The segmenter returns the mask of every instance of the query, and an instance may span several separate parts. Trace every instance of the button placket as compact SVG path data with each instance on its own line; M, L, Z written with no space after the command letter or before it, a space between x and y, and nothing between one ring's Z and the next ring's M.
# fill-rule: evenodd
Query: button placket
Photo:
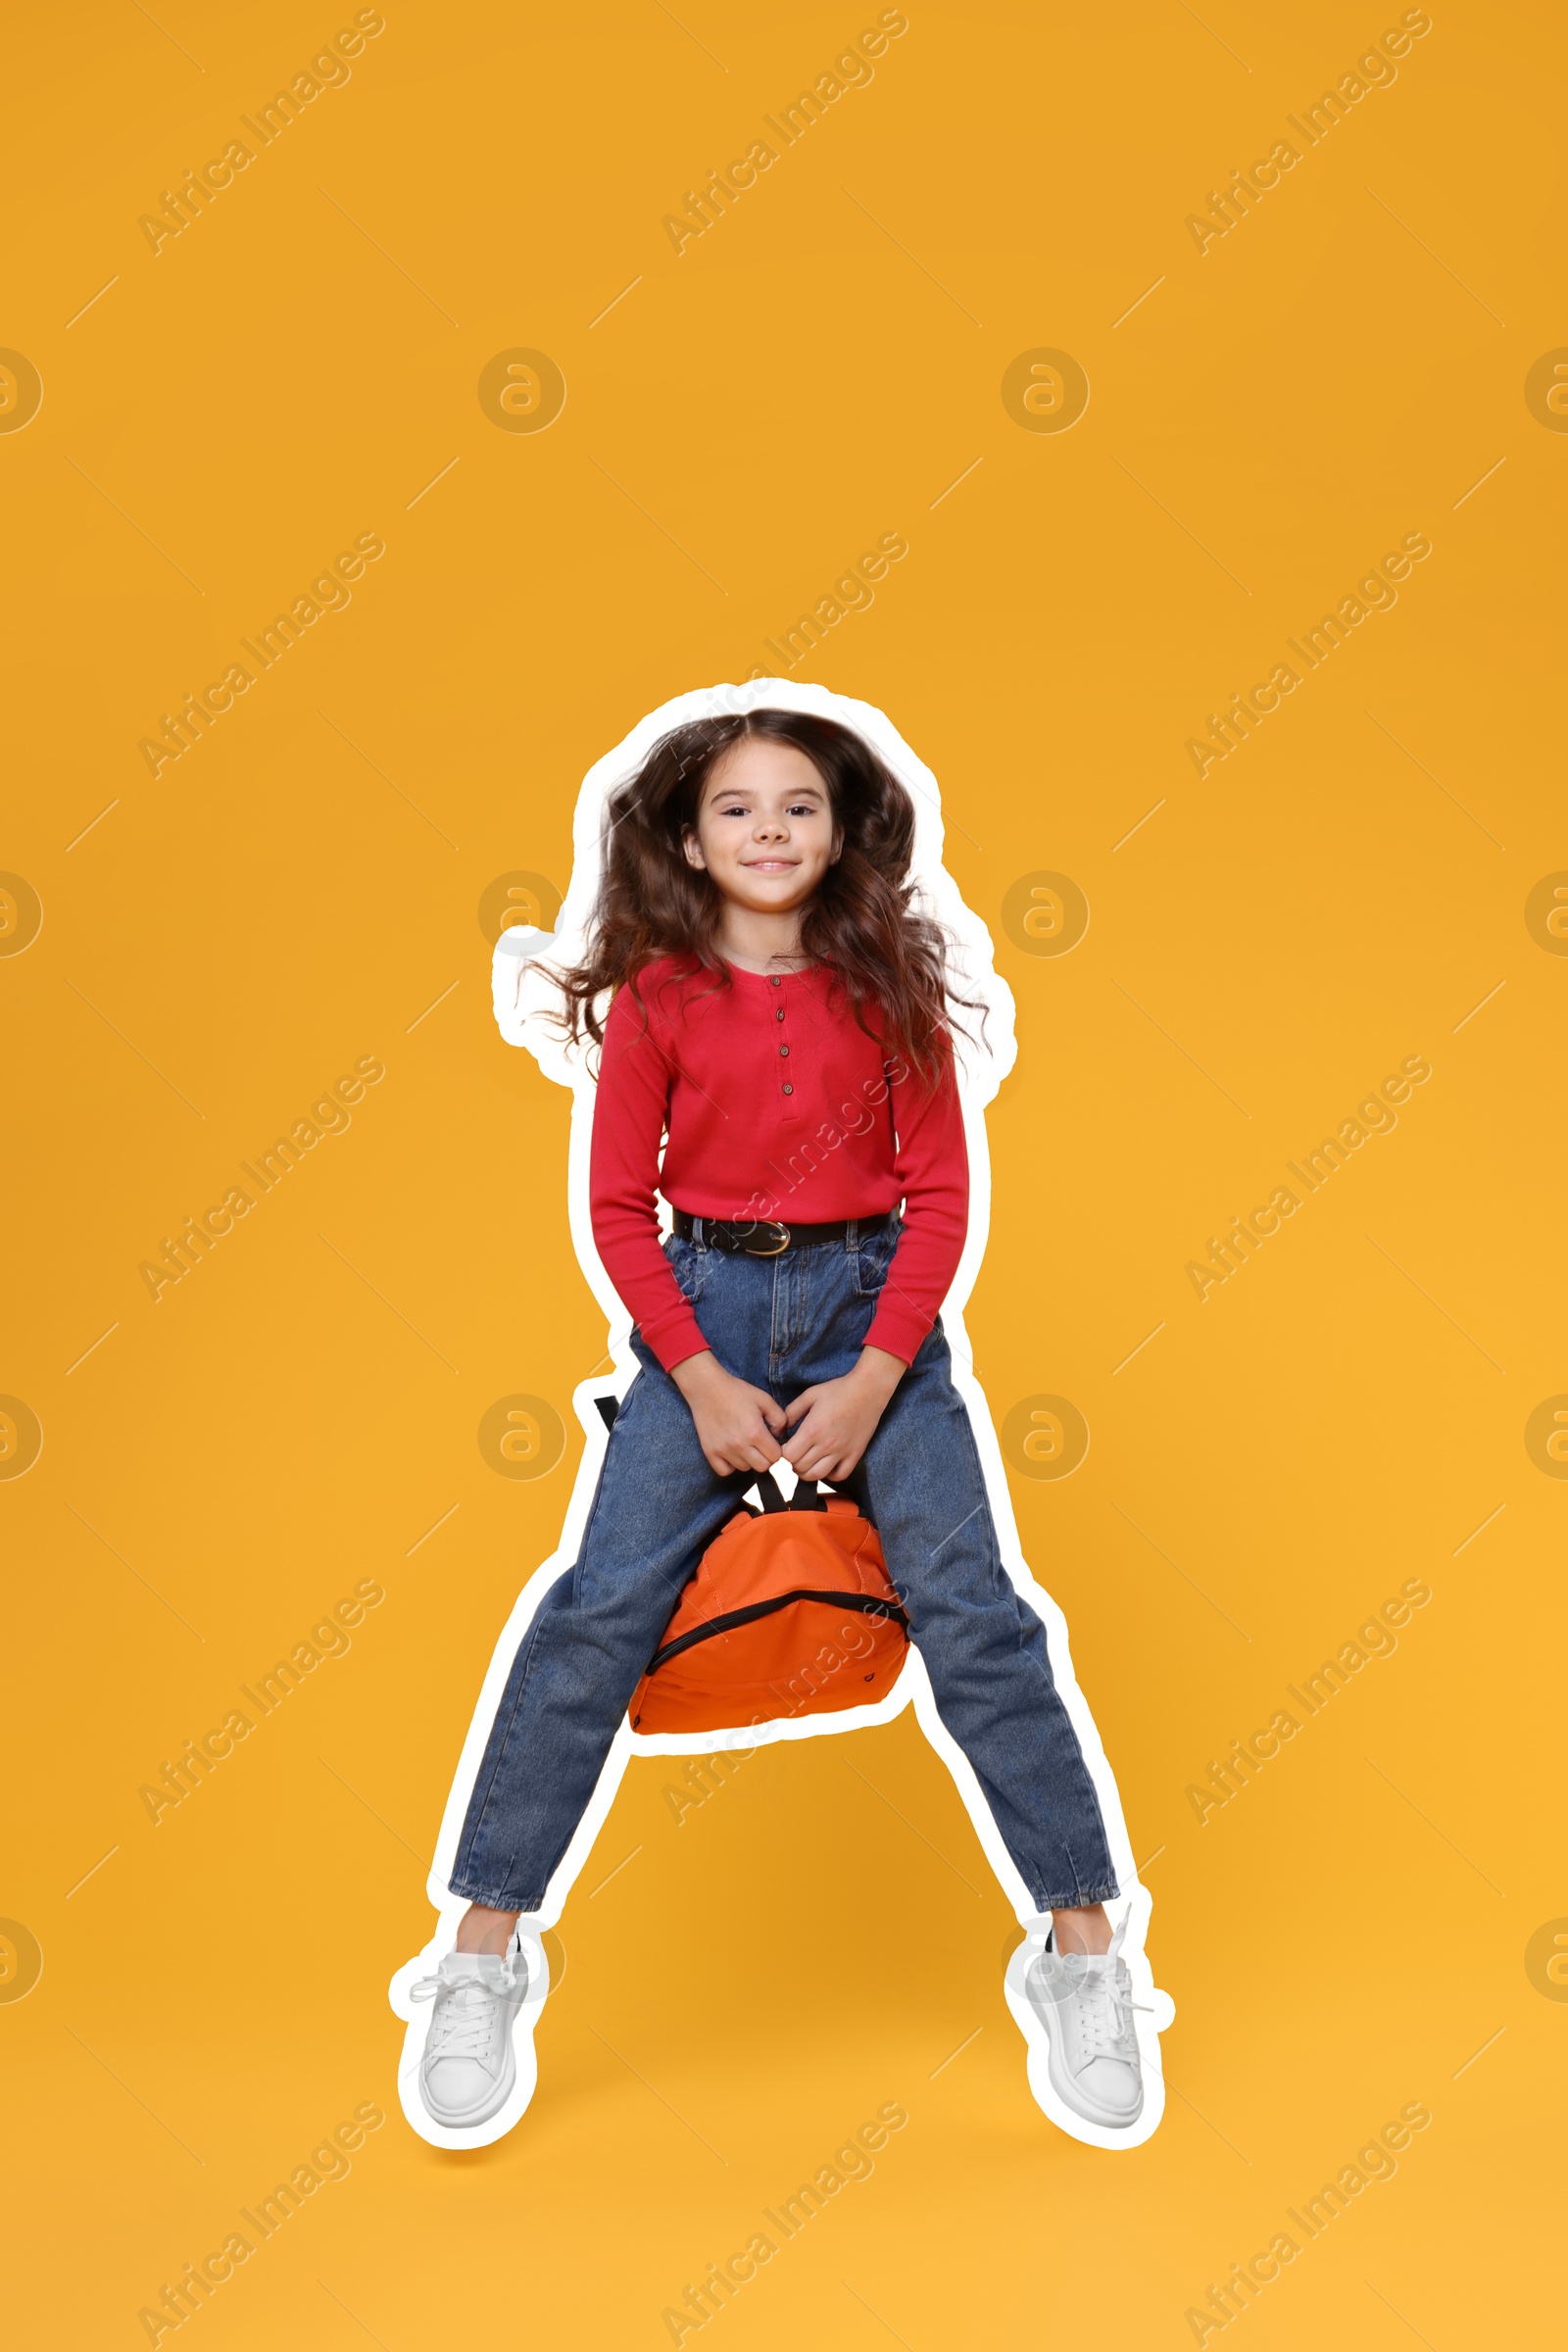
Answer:
M775 1023L784 1023L790 1006L788 998L784 995L782 978L778 975L770 975L770 984L781 992L779 1000L774 1008ZM785 1101L783 1115L786 1120L793 1118L793 1098L795 1091L793 1080L781 1073L780 1095ZM791 1045L781 1038L777 1046L777 1058L786 1062L791 1054Z

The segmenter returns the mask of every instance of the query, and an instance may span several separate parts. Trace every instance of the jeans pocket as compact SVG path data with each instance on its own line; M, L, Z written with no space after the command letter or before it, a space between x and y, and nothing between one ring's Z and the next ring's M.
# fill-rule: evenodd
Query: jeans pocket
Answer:
M687 1303L696 1303L702 1297L704 1264L707 1252L690 1240L672 1234L663 1243L663 1251Z
M903 1227L895 1218L879 1231L861 1238L851 1257L853 1285L857 1295L866 1298L876 1298L883 1286Z

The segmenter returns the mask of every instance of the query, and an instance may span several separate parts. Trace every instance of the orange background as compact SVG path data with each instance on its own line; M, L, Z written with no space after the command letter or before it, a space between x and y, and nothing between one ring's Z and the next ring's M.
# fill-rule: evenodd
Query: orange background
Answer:
M927 8L733 207L677 256L661 223L878 15L612 0L588 16L395 4L352 67L156 256L138 223L354 15L98 4L12 26L6 110L12 262L0 341L38 370L43 406L0 440L9 519L7 869L28 884L2 956L14 1182L0 1388L37 1418L43 1451L0 1490L10 1558L7 1859L0 1989L13 2086L13 2331L25 2342L143 2343L137 2313L362 2104L389 2120L200 2314L217 2346L670 2341L662 2314L887 2101L910 2122L724 2315L737 2344L1000 2346L1068 2330L1131 2352L1195 2340L1184 2315L1409 2101L1433 2112L1404 2157L1258 2298L1265 2344L1544 2341L1544 2115L1568 2016L1546 1965L1568 1891L1544 1834L1558 1750L1562 1469L1526 1421L1564 1391L1560 942L1526 900L1568 862L1553 698L1568 440L1530 369L1561 349L1561 16L1546 7L1443 7L1380 86L1201 255L1185 220L1364 54L1386 20L1353 7ZM912 1723L763 1753L677 1827L662 1760L633 1765L561 1925L534 2108L483 2154L434 2152L399 2117L387 1977L429 1932L423 1869L485 1662L518 1588L555 1542L579 1444L568 1401L605 1346L565 1227L566 1097L496 1035L478 901L509 872L565 883L579 778L646 710L690 686L740 678L883 532L910 552L795 672L882 707L944 785L951 865L1019 1000L1020 1060L991 1115L997 1206L968 1328L997 1422L1034 1394L1069 1398L1092 1434L1071 1477L1013 1484L1027 1554L1063 1608L1154 1904L1150 1952L1176 2004L1163 2130L1120 2159L1067 2141L1033 2107L1000 1980L1016 1933L955 1792ZM1434 1075L1242 1271L1200 1302L1183 1267L1411 1054ZM1239 750L1198 778L1185 743L1411 531L1434 552ZM137 1791L364 1579L386 1593L333 1657L155 1828ZM1245 1791L1200 1824L1186 1790L1412 1577L1434 1598ZM385 1065L351 1116L155 1305L137 1268L364 1056ZM153 777L137 745L364 532L386 552L199 743ZM571 1439L548 1477L495 1476L475 1433L512 1393L554 1399ZM1008 890L1041 870L1072 878L1092 918L1070 954L1043 956L1001 919ZM477 383L512 349L548 354L567 394L547 431L502 431ZM1003 376L1040 348L1073 357L1091 399L1068 431L1023 430Z

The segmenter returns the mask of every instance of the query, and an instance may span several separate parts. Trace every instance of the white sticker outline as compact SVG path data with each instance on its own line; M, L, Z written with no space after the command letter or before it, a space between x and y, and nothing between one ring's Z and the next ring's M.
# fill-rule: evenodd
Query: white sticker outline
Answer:
M390 1980L390 2005L407 2026L398 2088L406 2119L428 2144L462 2150L493 2144L514 2128L530 2102L536 2080L531 2034L550 1984L542 1937L558 1922L633 1757L714 1754L883 1724L912 1703L924 1737L948 1767L986 1856L1024 1932L1004 1973L1004 1996L1027 2045L1029 2084L1039 2106L1072 2138L1112 2151L1143 2145L1157 2130L1165 2105L1157 2037L1175 2018L1171 1997L1155 1988L1144 1949L1152 1900L1139 1879L1114 1776L1073 1669L1066 1619L1024 1559L990 1404L974 1374L962 1312L985 1255L993 1186L984 1110L1015 1063L1014 996L994 966L992 937L944 867L940 792L935 777L877 708L814 684L771 677L688 691L660 706L588 771L574 813L572 874L553 935L522 926L504 932L492 955L492 1004L504 1039L532 1053L544 1075L573 1092L567 1174L569 1224L579 1266L607 1317L612 1371L577 1384L572 1402L586 1441L557 1547L528 1579L497 1641L445 1805L426 1891L440 1917L428 1943ZM969 1159L969 1223L960 1262L941 1310L955 1386L969 1414L1002 1560L1014 1587L1044 1623L1054 1684L1079 1741L1101 1807L1118 1882L1145 2090L1143 2112L1131 2128L1099 2127L1070 2110L1050 2081L1048 2036L1026 1995L1024 1979L1049 1931L1002 1839L970 1763L941 1722L919 1651L911 1644L894 1690L872 1705L703 1733L636 1736L623 1718L582 1819L522 1935L531 1973L516 2080L505 2104L485 2124L457 2130L437 2125L420 2101L416 2080L434 2004L410 1998L415 1980L434 1971L469 1902L448 1889L467 1806L515 1653L549 1587L574 1563L610 1437L595 1399L622 1396L641 1368L630 1349L631 1321L594 1246L589 1199L589 1150L596 1082L583 1048L570 1049L548 1016L560 1002L531 957L577 959L599 885L606 802L637 772L660 737L698 718L782 708L832 719L861 735L910 792L916 814L911 869L923 906L948 929L956 987L986 1009L984 1046L957 1041L957 1080Z

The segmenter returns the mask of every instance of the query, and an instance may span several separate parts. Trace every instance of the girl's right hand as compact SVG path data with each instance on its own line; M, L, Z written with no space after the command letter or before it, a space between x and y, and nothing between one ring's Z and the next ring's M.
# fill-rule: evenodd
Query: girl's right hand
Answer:
M763 1391L728 1373L709 1349L678 1362L670 1375L688 1402L705 1458L717 1475L726 1476L741 1470L765 1471L783 1456L779 1443L786 1426L784 1410Z

